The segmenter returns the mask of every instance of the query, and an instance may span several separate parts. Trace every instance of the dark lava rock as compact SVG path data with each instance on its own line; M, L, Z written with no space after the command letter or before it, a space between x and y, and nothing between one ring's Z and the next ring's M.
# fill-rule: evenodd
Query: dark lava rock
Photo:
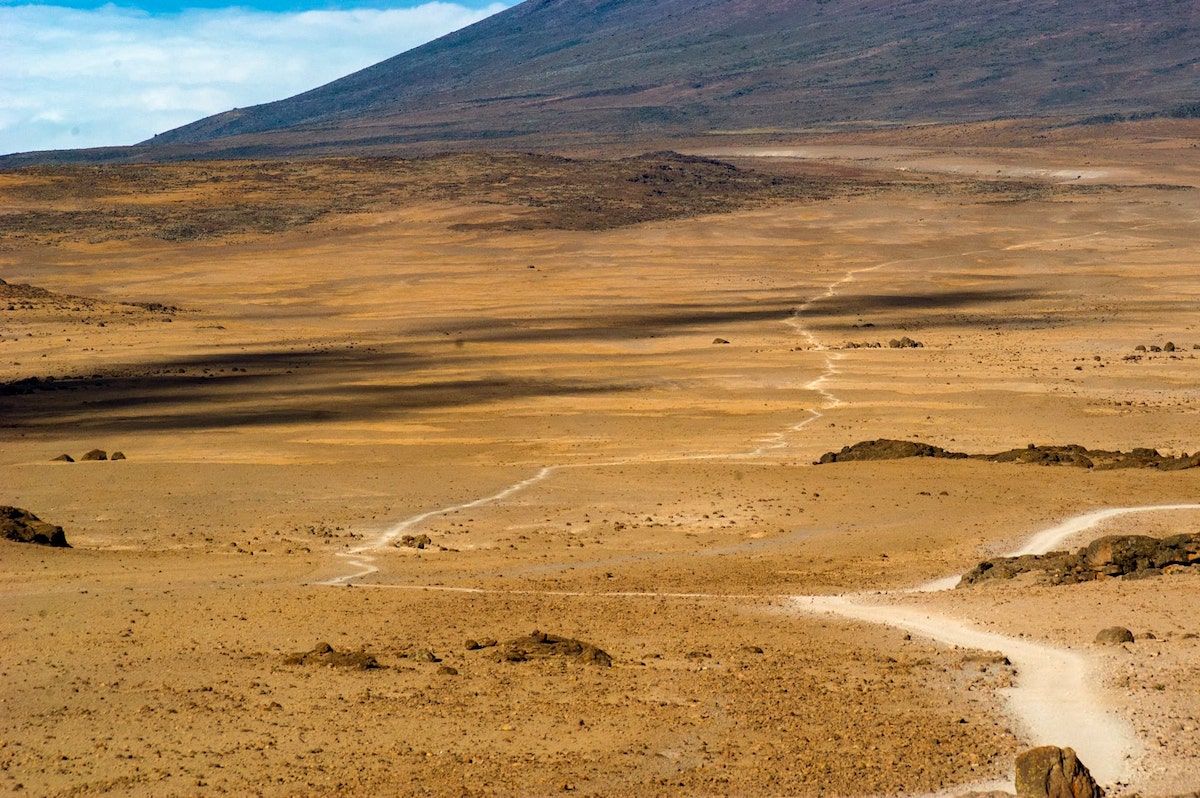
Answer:
M712 344L715 345L723 345L730 344L730 341L719 337L713 339Z
M98 449L94 449L84 454L80 459L81 462L92 461L104 461L108 459L107 453L103 450Z
M1086 468L1094 468L1094 461L1087 456L1087 451L1084 447L1076 445L1060 446L1050 446L1044 447L1031 445L1022 449L1016 449L996 454L986 456L987 460L993 462L1013 462L1025 464L1052 465L1069 465Z
M1018 557L1000 557L982 562L963 576L958 585L962 587L992 579L1010 579L1022 573L1041 572L1048 583L1053 585L1074 584L1093 580L1103 576L1137 579L1161 576L1165 569L1184 568L1200 564L1200 534L1180 534L1161 539L1140 535L1116 535L1099 538L1077 552L1051 552L1044 555L1025 555Z
M844 447L840 452L826 452L816 464L825 464L838 462L891 460L918 457L964 459L969 456L963 453L950 452L940 447L919 442L887 439L871 440Z
M985 455L981 458L994 462L1010 462L1046 465L1066 465L1103 470L1129 468L1152 468L1166 471L1183 470L1200 466L1200 453L1175 457L1164 456L1153 448L1136 448L1129 452L1090 449L1076 444L1061 446L1039 446L1031 445L1023 449L1016 449L992 455Z
M1088 770L1077 757L1073 749L1043 746L1021 753L1016 760L1016 775L1015 784L1018 798L1102 798L1104 792L1096 783Z
M120 451L114 451L110 457L110 460L113 461L125 460L126 458L125 454Z
M1040 446L1031 444L1023 448L992 454L970 454L949 451L923 442L881 439L874 441L866 441L845 447L839 452L826 452L816 464L862 460L887 460L914 457L938 457L960 459L968 458L992 462L1045 465L1062 465L1101 470L1125 468L1152 468L1165 471L1181 470L1200 467L1200 453L1175 457L1164 456L1152 448L1135 448L1130 452L1094 450L1075 444L1060 446Z
M65 453L53 458L52 462L60 462L73 463L76 461L68 454Z
M529 636L511 640L500 647L499 661L523 662L533 659L556 657L566 657L604 667L611 667L612 659L609 654L591 644L568 638L559 637L535 630Z
M1096 635L1094 642L1101 644L1106 644L1111 645L1134 642L1135 638L1131 630L1123 627L1114 626L1103 629Z
M62 527L45 522L27 510L9 506L0 506L0 537L14 542L27 543L63 548L71 548L66 540Z
M357 652L338 652L329 644L325 642L319 642L311 651L294 654L285 658L284 663L291 665L319 665L330 667L352 668L363 670L376 669L382 667L378 662L375 657L361 650Z

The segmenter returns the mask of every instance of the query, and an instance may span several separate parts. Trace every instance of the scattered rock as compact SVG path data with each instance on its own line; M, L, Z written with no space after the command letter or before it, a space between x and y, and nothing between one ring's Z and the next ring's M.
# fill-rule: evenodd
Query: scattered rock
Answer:
M339 667L365 670L382 668L375 657L362 650L355 652L338 652L329 644L325 642L318 642L311 651L290 655L284 659L284 664L295 665L322 665L328 667Z
M914 340L907 336L905 336L899 339L891 339L888 344L890 348L921 348L925 345L921 342Z
M719 337L713 339L712 344L715 345L721 345L730 344L730 341Z
M408 658L416 662L435 663L441 662L441 659L434 654L431 650L425 649L419 649L410 654Z
M608 653L588 643L568 638L559 637L535 630L528 636L512 640L501 646L498 656L499 661L517 662L554 657L565 657L604 667L612 667L612 658Z
M76 461L68 454L65 453L53 458L52 462L62 462L73 463Z
M1102 629L1096 636L1094 642L1100 644L1113 645L1134 642L1135 639L1132 631L1123 627L1115 626Z
M1021 753L1016 760L1016 776L1015 783L1018 798L1103 798L1103 790L1097 785L1087 768L1078 759L1073 749L1043 746Z
M79 460L83 462L90 461L104 461L108 459L107 453L103 450L99 449L93 449L83 455Z
M446 675L455 676L459 675L459 671L455 668L451 666L447 665L442 665L438 668L437 672L442 675Z
M417 536L407 535L402 536L395 547L406 547L420 549L424 549L432 544L432 540L427 534L422 534Z
M70 548L66 540L62 527L45 522L27 510L9 506L0 506L0 536L7 540L23 543L31 543L53 547Z
M126 460L126 457L122 451L116 451L112 453L109 459L112 461Z

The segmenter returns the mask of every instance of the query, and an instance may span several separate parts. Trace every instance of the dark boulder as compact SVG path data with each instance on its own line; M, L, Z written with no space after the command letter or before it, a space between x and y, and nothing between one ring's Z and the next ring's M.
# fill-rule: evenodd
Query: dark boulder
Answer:
M1131 630L1123 627L1115 626L1102 629L1096 636L1094 642L1099 644L1114 645L1134 642L1135 638Z
M66 540L62 527L45 522L27 510L9 506L0 506L0 536L10 541L35 544L61 548L71 548Z

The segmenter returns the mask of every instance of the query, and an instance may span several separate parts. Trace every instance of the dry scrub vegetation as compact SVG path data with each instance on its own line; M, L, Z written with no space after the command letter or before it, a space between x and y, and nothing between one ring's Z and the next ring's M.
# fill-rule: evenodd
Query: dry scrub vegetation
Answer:
M617 160L575 159L533 154L458 154L419 159L375 157L284 161L226 161L104 166L43 166L0 173L0 251L31 245L55 245L73 242L99 243L144 238L172 241L194 241L279 233L331 216L399 208L416 201L441 201L504 206L519 212L499 220L459 225L460 229L597 231L646 222L686 218L797 201L812 201L891 188L940 193L967 193L989 201L1015 201L1059 192L1080 190L1014 180L937 180L812 166L802 169L763 171L671 152L661 152Z

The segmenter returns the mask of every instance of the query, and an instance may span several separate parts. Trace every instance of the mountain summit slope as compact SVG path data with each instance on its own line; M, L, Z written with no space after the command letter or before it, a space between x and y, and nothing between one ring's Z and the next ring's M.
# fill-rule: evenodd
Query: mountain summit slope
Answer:
M749 130L796 130L838 124L961 122L1010 117L1071 117L1152 114L1200 101L1200 12L1192 0L770 0L530 0L486 20L309 92L268 104L225 112L159 135L141 146L169 150L203 145L207 154L259 155L358 151L426 146L565 147L583 141L631 141Z

